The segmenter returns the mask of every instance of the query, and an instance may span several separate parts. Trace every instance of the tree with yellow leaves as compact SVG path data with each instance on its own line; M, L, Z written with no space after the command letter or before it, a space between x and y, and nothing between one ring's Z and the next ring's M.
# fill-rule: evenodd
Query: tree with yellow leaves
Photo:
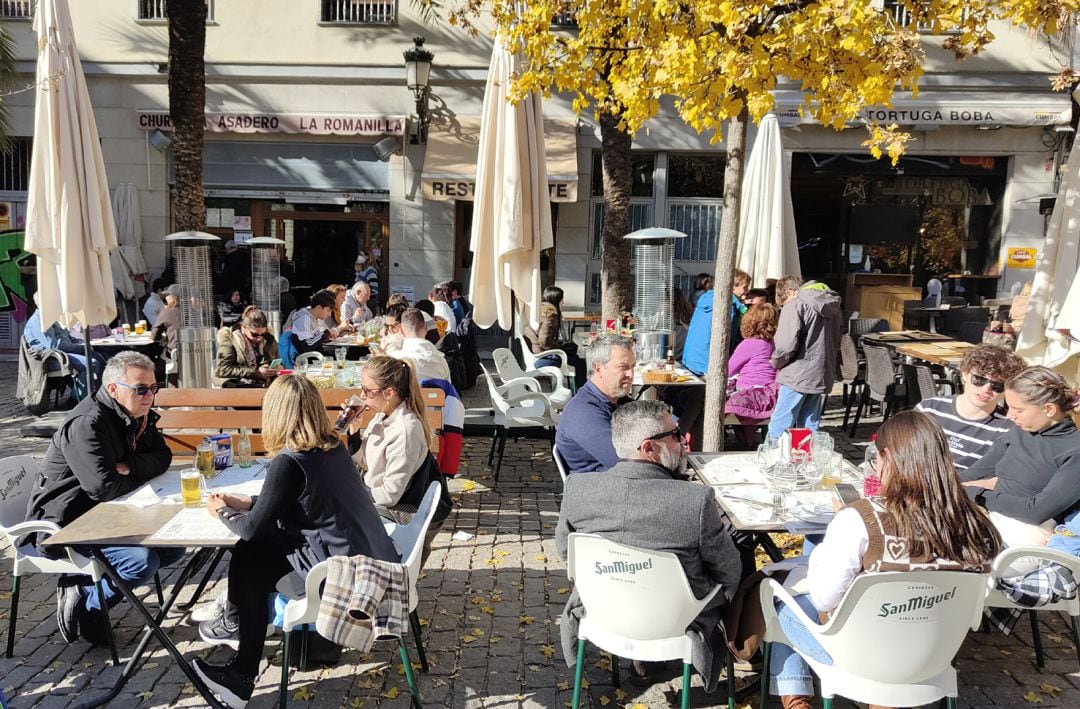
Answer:
M515 97L530 91L570 93L579 112L592 111L600 123L608 223L604 235L604 289L614 291L617 297L604 296L604 314L629 301L629 268L623 236L628 230L630 144L632 135L659 111L661 97L673 97L676 110L690 126L720 142L724 123L728 122L723 214L714 282L718 292L730 291L736 248L747 119L758 121L774 106L773 92L779 81L801 84L805 99L800 110L823 125L843 129L867 106L889 103L895 89L916 92L925 52L915 26L950 35L942 44L959 59L981 52L994 38L992 23L1003 20L1049 36L1072 27L1080 0L901 0L912 21L905 27L870 0L528 0L468 0L451 11L451 21L465 21L483 8L492 14L502 39L522 52L525 66L512 87ZM715 309L705 419L715 423L706 430L705 450L722 446L722 413L730 325L725 308ZM876 158L886 153L896 162L909 139L897 126L869 125L865 145ZM576 29L561 29L554 19L569 16L576 18ZM1073 76L1064 66L1059 82Z

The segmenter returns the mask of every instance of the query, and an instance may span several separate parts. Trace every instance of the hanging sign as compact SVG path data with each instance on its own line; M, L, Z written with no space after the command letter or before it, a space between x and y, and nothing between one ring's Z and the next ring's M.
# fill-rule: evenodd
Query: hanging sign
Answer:
M302 114L267 112L261 113L205 112L205 131L216 133L259 133L264 134L283 133L317 135L362 136L405 135L405 116L395 116L354 114ZM171 119L168 111L152 110L137 110L139 129L146 131L172 131Z
M1030 269L1035 268L1037 261L1037 249L1028 247L1009 247L1007 250L1007 257L1006 266L1011 268Z

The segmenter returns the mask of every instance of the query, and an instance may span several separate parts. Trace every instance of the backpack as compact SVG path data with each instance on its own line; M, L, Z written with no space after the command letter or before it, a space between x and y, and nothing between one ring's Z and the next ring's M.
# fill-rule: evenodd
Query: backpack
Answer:
M61 351L52 349L32 348L21 338L20 343L18 377L16 387L16 397L21 400L31 414L38 416L42 415L50 409L49 398L54 388L59 388L61 393L71 380L72 370L66 354Z

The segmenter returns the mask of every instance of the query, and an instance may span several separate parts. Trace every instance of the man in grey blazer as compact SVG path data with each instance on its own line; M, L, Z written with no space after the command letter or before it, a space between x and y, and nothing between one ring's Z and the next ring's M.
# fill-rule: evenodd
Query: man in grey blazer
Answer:
M693 664L705 680L707 691L714 689L723 657L722 634L716 628L724 609L744 574L742 553L733 540L734 528L717 505L713 488L685 479L686 455L679 430L668 405L659 401L633 401L615 410L612 420L612 442L621 461L605 472L592 475L572 475L567 478L556 536L557 550L565 562L570 532L597 534L621 544L674 553L680 561L695 597L702 598L718 583L723 588L688 630L695 642ZM584 614L576 589L569 599L562 615L561 640L568 667L574 665L578 622ZM634 674L647 676L647 669L635 661ZM752 573L753 553L746 554L750 566L744 573Z

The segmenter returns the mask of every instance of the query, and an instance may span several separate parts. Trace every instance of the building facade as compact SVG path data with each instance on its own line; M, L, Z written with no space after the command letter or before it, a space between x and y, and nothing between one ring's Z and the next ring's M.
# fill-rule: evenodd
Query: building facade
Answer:
M209 230L226 240L262 236L282 237L296 269L292 284L300 298L331 282L350 282L356 249L367 246L378 257L383 296L396 289L423 298L433 283L453 277L468 283L471 200L480 112L492 40L440 23L426 24L410 4L389 0L277 0L209 2L206 50L206 182ZM836 281L869 256L873 267L989 274L990 291L1005 291L1034 272L1019 260L1006 267L1006 255L1041 249L1044 224L1039 198L1055 192L1055 175L1071 136L1073 107L1068 95L1051 93L1048 79L1073 57L1071 40L1049 48L1025 33L1003 27L987 53L958 65L940 48L941 38L927 35L927 72L918 98L898 96L892 107L869 110L868 118L912 127L916 139L899 167L871 159L861 144L867 134L857 126L839 132L806 123L798 114L799 93L785 88L776 95L788 155L804 273ZM144 256L153 277L166 267L169 255L164 236L173 231L166 65L168 40L164 0L100 0L69 3L100 135L111 188L127 182L137 187ZM724 147L694 133L668 106L635 137L632 226L666 226L689 233L676 250L676 283L686 289L697 272L712 272L721 212ZM564 288L569 309L598 307L603 194L599 173L599 129L590 116L576 117L567 99L556 96L544 104L556 246L545 263L548 280ZM33 144L33 89L6 97L18 149L5 163L0 201L10 204L9 227L20 227L26 196L24 163ZM414 97L406 87L402 53L419 34L434 54L427 140L415 143ZM0 0L0 15L15 39L24 84L33 84L35 45L27 0ZM947 231L955 242L931 262L919 240L928 232ZM897 243L907 247L906 257L890 254Z

